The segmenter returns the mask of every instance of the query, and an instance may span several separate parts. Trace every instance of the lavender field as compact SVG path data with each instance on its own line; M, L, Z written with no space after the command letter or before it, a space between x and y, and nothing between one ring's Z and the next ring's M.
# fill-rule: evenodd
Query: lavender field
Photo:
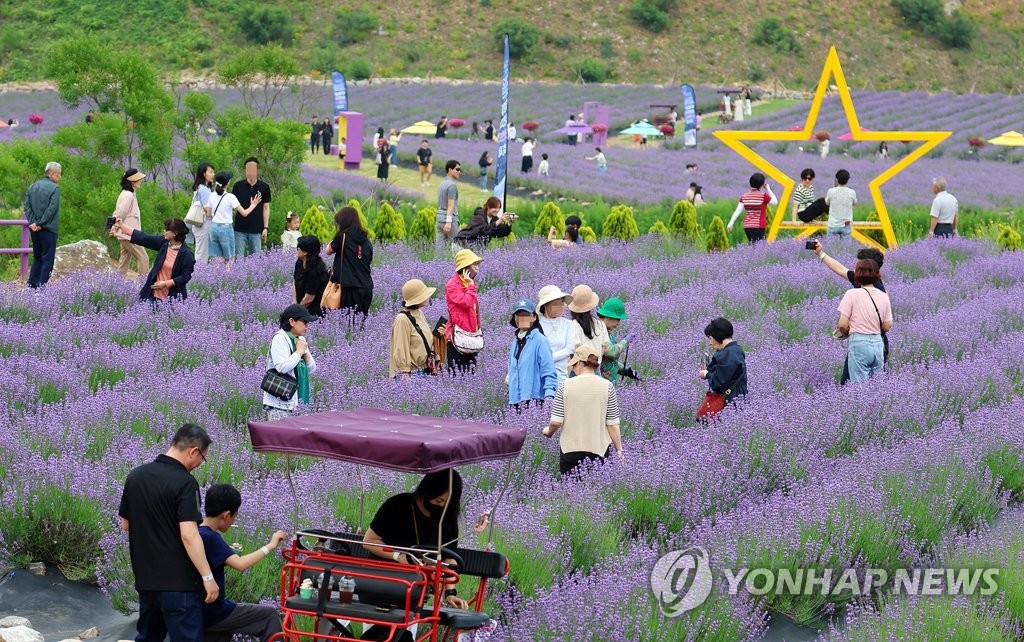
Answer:
M481 276L481 312L488 343L472 379L386 380L390 327L403 281L414 276L440 287L451 274L451 263L400 245L377 249L374 304L365 329L353 329L335 314L310 329L317 362L311 411L371 406L523 426L530 432L506 498L495 515L495 544L513 563L509 577L492 585L488 608L500 623L495 640L770 640L778 622L794 620L805 639L858 640L1019 640L1024 607L1020 495L1024 487L1021 416L1024 411L1024 254L962 239L908 244L888 253L883 272L896 315L890 371L864 385L837 386L845 345L829 337L846 284L790 241L708 255L650 239L632 244L597 244L562 253L530 239L486 253ZM133 603L126 537L114 524L117 501L126 471L163 451L173 431L186 420L204 425L215 439L207 463L195 472L202 486L225 481L238 485L246 501L230 540L256 547L275 529L294 527L282 458L253 454L243 425L260 412L262 360L279 312L291 298L291 259L281 252L240 261L232 271L203 270L189 284L190 300L154 311L136 301L137 286L111 274L56 281L42 299L12 287L0 291L0 527L0 558L20 560L28 542L61 559L67 571L94 576L120 609ZM599 467L581 481L557 480L557 443L539 435L548 417L536 407L518 415L507 408L504 381L510 304L548 284L591 284L602 298L621 296L631 316L622 329L637 334L629 359L645 381L620 387L626 460ZM718 580L706 604L676 619L662 616L648 584L655 559L693 542L708 549L713 567L845 569L997 565L1001 592L990 596L906 599L878 603L841 596L728 596ZM692 416L704 390L697 377L707 321L722 314L732 320L748 357L750 396L712 427L697 425ZM359 517L355 467L306 459L292 472L300 494L299 525L341 529L367 525L370 515ZM504 466L467 466L462 545L484 546L469 525L496 498ZM275 597L278 567L266 562L244 575L229 573L228 593L247 600ZM416 480L375 471L366 478L368 510ZM828 252L850 263L856 247L837 246ZM437 299L425 311L431 321L446 311Z
M681 150L677 143L652 143L648 151L633 147L628 138L614 136L606 151L609 161L608 175L600 175L592 161L584 161L583 155L593 153L592 144L569 148L554 131L563 126L569 114L581 112L584 101L595 100L609 105L612 132L626 127L634 120L665 113L651 104L680 104L677 88L648 85L557 85L513 84L511 92L510 119L520 124L529 119L539 123L537 152L550 154L551 178L519 174L520 146L513 143L509 159L511 184L533 190L590 200L599 195L607 201L641 205L681 199L692 180L703 185L706 198L734 200L746 187L746 180L753 168L711 136L717 112L707 115L697 149ZM861 126L870 129L951 130L950 139L882 187L889 206L928 205L932 177L946 176L952 193L968 208L1003 211L1021 206L1016 183L1022 178L1024 153L1014 154L1005 147L989 146L974 154L966 141L971 137L991 138L1011 129L1024 129L1020 98L1000 95L902 93L853 91ZM439 160L455 158L473 167L487 144L467 141L470 122L498 117L499 87L494 83L430 84L384 84L350 86L350 107L365 114L367 140L376 127L401 128L420 120L437 121L442 114L467 121L461 130L450 129L448 141L431 141ZM890 141L890 160L878 159L875 144L838 141L848 129L837 97L829 97L825 102L815 131L829 130L834 140L829 158L820 160L815 142L808 141L802 153L796 144L763 143L755 146L771 162L794 177L806 166L816 170L820 192L832 185L831 176L842 167L852 172L851 186L863 194L857 215L865 215L874 208L867 198L867 183L908 151L900 141ZM23 125L14 131L0 130L0 143L11 137L46 135L76 119L84 118L84 112L72 113L61 106L54 93L42 92L27 94L0 94L0 118L18 117ZM305 120L331 111L330 90L326 87L305 87L288 97L278 116ZM761 116L755 106L754 118L725 128L786 130L804 123L808 107L803 103ZM356 197L372 189L366 181L337 172L321 175L308 167L305 176L318 194L337 190ZM219 90L211 92L221 108L241 103L237 91ZM718 98L713 88L698 87L698 105L713 110ZM406 137L399 148L407 165L418 139ZM26 120L32 110L43 114L46 120L36 131ZM696 174L683 173L687 162L699 165Z

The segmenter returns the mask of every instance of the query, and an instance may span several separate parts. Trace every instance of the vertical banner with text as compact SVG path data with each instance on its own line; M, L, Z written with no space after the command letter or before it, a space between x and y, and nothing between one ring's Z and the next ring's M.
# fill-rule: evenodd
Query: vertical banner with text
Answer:
M332 71L334 105L334 117L340 113L348 110L348 101L346 80L344 74L338 71Z
M692 86L684 83L681 87L683 98L684 136L684 145L688 147L692 147L697 145L697 120L695 92Z
M501 200L502 204L501 212L504 212L506 207L507 178L508 136L508 122L510 59L509 48L509 36L506 32L504 36L504 50L501 89L501 97L500 120L498 130L498 147L495 168L495 179L493 195Z

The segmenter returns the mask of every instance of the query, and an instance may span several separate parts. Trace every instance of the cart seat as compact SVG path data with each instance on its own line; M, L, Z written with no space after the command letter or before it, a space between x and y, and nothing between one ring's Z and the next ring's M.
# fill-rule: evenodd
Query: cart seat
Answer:
M335 600L325 603L324 615L334 618L360 621L369 620L384 622L391 624L403 624L407 622L405 608L394 608L384 611L374 605L357 602L343 605ZM288 609L313 613L317 612L319 604L317 597L305 599L298 596L294 596L287 599L285 604Z
M335 562L327 560L308 558L302 563L308 567L316 567L325 570L333 567L330 589L336 594L338 583L343 576L355 573L371 574L377 577L353 577L355 584L355 592L362 604L369 606L371 611L377 606L400 607L404 609L407 593L411 594L410 603L414 609L422 603L425 575L420 571L382 568L360 564L360 560L355 559L350 562ZM315 582L321 570L303 570L300 580L309 578ZM413 583L410 589L403 582Z
M483 551L456 547L452 550L463 559L463 564L455 569L461 574L473 577L479 577L491 579L500 579L508 573L508 562L506 556L496 552Z
M439 611L440 623L455 630L470 630L479 628L488 624L491 619L487 614L478 611L458 609L446 607L442 607ZM420 607L420 615L423 617L429 617L433 615L433 608L429 606Z

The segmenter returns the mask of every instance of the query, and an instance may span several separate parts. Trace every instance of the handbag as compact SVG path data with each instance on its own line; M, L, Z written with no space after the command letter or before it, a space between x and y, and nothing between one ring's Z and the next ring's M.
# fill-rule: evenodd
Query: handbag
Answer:
M284 401L289 401L296 394L298 387L298 382L297 378L287 376L277 371L276 368L271 367L267 369L261 383L261 390ZM268 349L268 361L270 358L270 352Z
M883 343L883 364L887 364L889 357L889 345L886 332L882 328L882 322L878 308L869 292L865 291L865 292L869 297L876 312L879 322L880 333Z
M707 391L697 411L696 415L699 420L706 420L713 419L724 410L728 396L730 395L734 386L738 383L744 372L745 368L741 365L736 375L729 385L724 393L715 392L711 390Z
M434 351L430 342L428 342L425 336L413 317L408 311L401 312L406 316L421 339L427 352L427 361L423 371L433 375L439 374L441 369L441 362Z
M482 351L484 347L484 341L482 329L472 332L463 329L456 325L453 325L452 340L452 344L459 353L469 356L475 355Z
M202 205L197 198L198 194L198 190L194 193L192 202L184 218L185 222L195 227L202 227L206 222L206 214Z
M328 282L324 289L321 299L321 307L330 310L337 310L341 308L342 291L342 287L340 283L340 274L338 275L339 281L335 282L332 269L329 273L329 277ZM340 263L343 267L343 256L345 245L346 236L344 233L340 251L342 254Z

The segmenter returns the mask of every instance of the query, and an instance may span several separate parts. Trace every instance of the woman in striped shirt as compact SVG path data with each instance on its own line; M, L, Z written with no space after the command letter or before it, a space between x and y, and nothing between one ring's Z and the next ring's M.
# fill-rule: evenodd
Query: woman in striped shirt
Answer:
M727 226L727 230L731 233L734 223L741 213L745 213L743 224L744 230L749 242L752 244L765 238L767 223L767 205L777 205L778 200L767 183L763 173L755 173L749 178L750 190L741 195L739 202ZM762 186L765 191L761 191Z
M814 189L812 182L815 177L815 172L810 168L806 168L800 173L801 183L794 189L791 217L792 222L797 222L797 215L804 210L815 200Z

